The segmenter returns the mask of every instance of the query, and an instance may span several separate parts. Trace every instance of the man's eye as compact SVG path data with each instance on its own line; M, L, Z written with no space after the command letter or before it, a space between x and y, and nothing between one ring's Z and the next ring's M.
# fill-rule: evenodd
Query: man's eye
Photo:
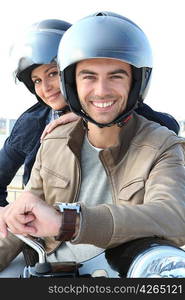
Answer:
M91 80L95 79L95 77L91 75L87 75L82 78L84 79Z
M113 75L112 74L111 79L121 79L124 78L120 75Z

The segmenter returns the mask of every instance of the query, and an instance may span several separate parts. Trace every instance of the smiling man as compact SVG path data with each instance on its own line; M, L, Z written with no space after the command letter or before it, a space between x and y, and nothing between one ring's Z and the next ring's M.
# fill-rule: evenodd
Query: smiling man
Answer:
M76 73L76 77L77 89L80 101L83 108L93 118L98 122L103 123L108 123L110 122L125 109L127 101L128 95L131 85L132 74L130 65L120 61L111 59L92 59L77 63Z
M64 35L60 44L58 55L58 61L65 98L73 111L83 119L77 122L58 128L45 138L38 153L27 189L18 200L5 208L0 221L1 232L6 236L8 226L12 232L46 237L46 246L48 253L48 260L52 261L61 260L71 260L82 261L102 250L116 246L128 241L144 237L158 237L172 241L179 246L185 244L185 183L184 155L185 141L168 129L137 114L134 110L145 98L149 85L152 69L152 57L150 45L143 31L130 20L116 14L100 13L96 15L85 18L73 25Z

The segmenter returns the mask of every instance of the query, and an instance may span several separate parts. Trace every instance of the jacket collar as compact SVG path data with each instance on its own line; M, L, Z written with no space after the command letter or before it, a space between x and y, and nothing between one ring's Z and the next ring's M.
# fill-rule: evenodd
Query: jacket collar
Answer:
M110 155L111 155L113 162L112 160L113 165L118 164L120 160L124 157L130 145L132 139L135 135L136 134L137 122L137 118L135 113L133 113L131 118L121 129L119 137L119 141L118 145L105 149L100 152L104 153L102 154L105 158L108 156L110 162ZM71 132L69 133L68 144L68 145L72 151L73 151L80 161L80 155L83 142L86 131L87 130L84 125L82 120L81 120L76 123L76 126L72 128Z
M130 147L131 141L135 135L136 134L137 126L137 120L136 115L134 112L131 116L131 118L121 129L119 137L119 141L118 144L108 149L110 150L114 161L114 165L119 163L123 158L127 152L129 147Z

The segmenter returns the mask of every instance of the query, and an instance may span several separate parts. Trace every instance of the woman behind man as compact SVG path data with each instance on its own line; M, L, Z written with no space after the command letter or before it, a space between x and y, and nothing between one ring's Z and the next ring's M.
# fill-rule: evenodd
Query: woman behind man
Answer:
M38 102L22 114L17 121L10 136L6 141L0 152L0 206L4 206L8 203L6 199L7 195L7 187L10 183L18 170L24 163L24 171L23 180L24 186L28 182L37 151L40 145L40 137L46 125L53 120L62 116L61 122L66 123L77 119L77 116L69 112L69 108L66 104L60 90L58 71L56 61L58 46L63 34L71 25L67 22L55 19L50 19L39 22L33 25L31 29L26 35L21 45L17 44L13 49L11 54L13 62L15 66L14 74L15 78L24 83L30 92L36 95ZM19 52L21 48L22 53Z
M21 43L16 44L11 53L11 59L15 66L14 73L15 79L24 83L28 90L36 96L38 102L22 114L18 119L10 135L0 152L0 206L6 206L8 203L6 199L7 195L7 187L10 183L18 170L24 163L24 171L23 180L24 186L28 182L30 175L40 143L40 137L47 124L55 120L60 118L60 123L64 124L77 119L78 117L70 111L60 90L58 70L56 60L59 43L64 33L72 24L61 20L53 19L48 19L35 24L31 28L26 34ZM18 239L11 235L4 241L0 239L0 272L17 254L17 247ZM3 250L13 243L15 250L11 257L4 257ZM1 273L1 277L11 277L11 273L8 269ZM24 266L24 260L21 255L17 259L21 259ZM16 272L20 274L21 270L18 268ZM27 250L30 256L30 250Z

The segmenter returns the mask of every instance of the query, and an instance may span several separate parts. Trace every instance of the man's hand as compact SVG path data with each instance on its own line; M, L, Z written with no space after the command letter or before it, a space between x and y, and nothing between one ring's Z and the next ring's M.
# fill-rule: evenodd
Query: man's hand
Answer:
M8 233L7 226L12 233L19 234L36 236L40 237L49 236L54 236L58 234L61 225L61 221L62 215L51 206L44 201L39 198L35 195L25 190L18 199L0 210L0 230L3 236L6 237Z
M70 112L66 114L51 122L47 125L46 126L41 136L40 141L42 142L45 136L49 133L55 128L58 126L63 125L68 123L73 122L79 119L79 117L75 114L72 112Z

